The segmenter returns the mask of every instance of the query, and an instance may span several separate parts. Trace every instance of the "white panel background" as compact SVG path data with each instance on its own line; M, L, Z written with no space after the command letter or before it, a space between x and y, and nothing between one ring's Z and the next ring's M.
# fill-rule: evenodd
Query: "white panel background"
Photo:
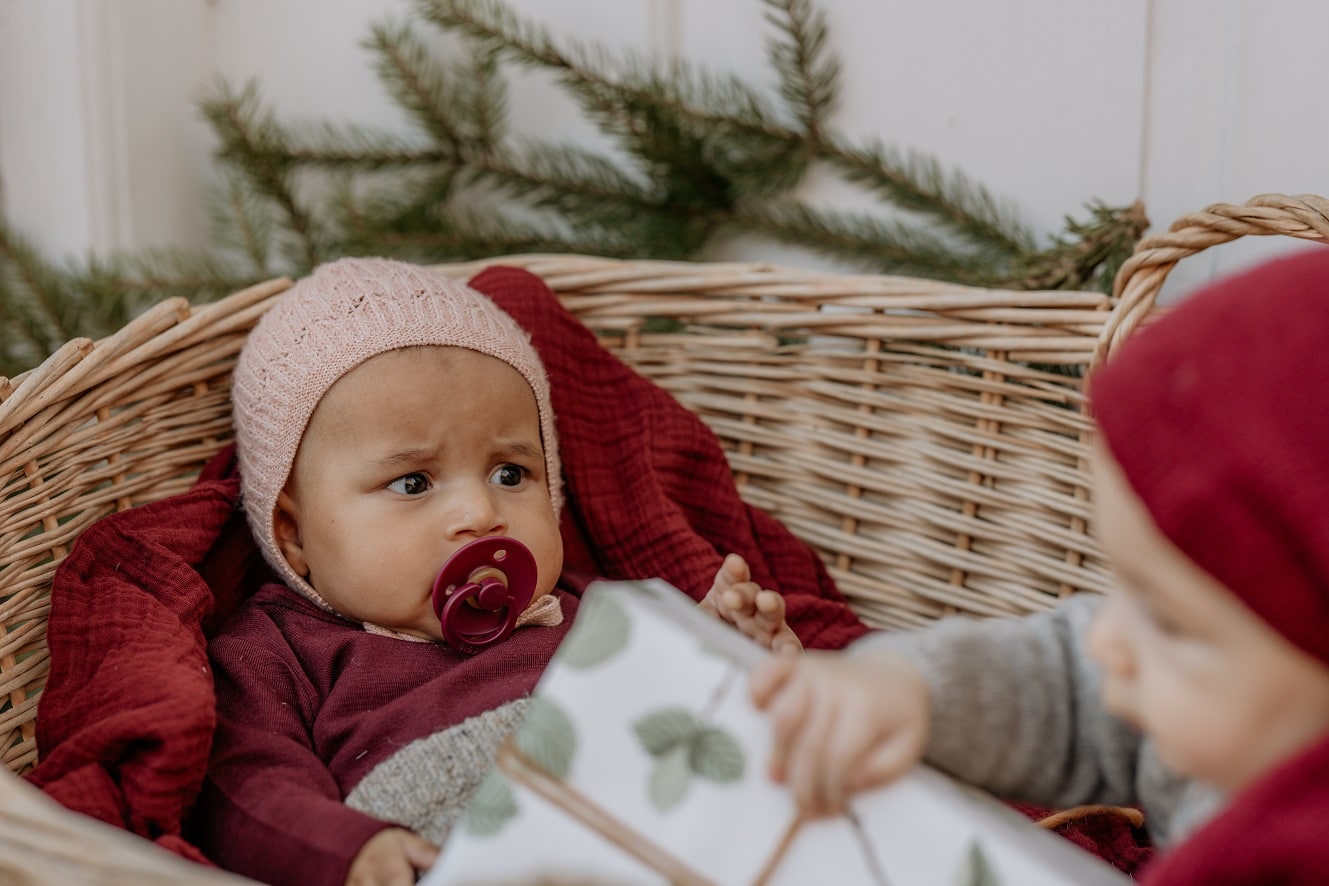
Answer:
M1238 202L1269 191L1328 194L1329 116L1319 112L1329 77L1329 4L1318 0L914 0L814 0L829 20L831 49L843 63L842 104L832 124L852 142L879 141L931 154L1011 201L1041 238L1057 232L1066 213L1081 217L1090 198L1117 205L1141 198L1156 228L1215 201ZM0 205L10 222L52 257L150 247L203 245L208 235L203 196L212 172L212 138L196 109L197 98L219 75L238 85L252 79L282 120L326 120L400 129L407 124L374 77L371 54L361 46L371 22L410 11L406 0L0 0ZM763 49L768 30L759 0L508 0L513 9L564 37L690 61L736 75L765 90L775 86ZM534 76L516 77L511 108L515 131L597 145L603 144L556 88ZM1266 240L1227 246L1181 264L1168 288L1172 293L1293 244ZM715 247L710 258L756 258L814 265L823 261L790 248L734 240ZM806 198L824 205L861 208L875 205L848 186L822 178L808 184Z

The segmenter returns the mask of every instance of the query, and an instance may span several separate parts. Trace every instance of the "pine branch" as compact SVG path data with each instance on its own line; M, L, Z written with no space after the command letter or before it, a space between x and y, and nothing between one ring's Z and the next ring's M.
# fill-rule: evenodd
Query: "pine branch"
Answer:
M492 185L525 200L534 206L559 210L567 214L570 222L588 221L607 216L620 217L636 212L653 212L659 209L661 197L649 184L622 171L606 158L574 146L558 146L542 143L530 143L524 147L490 157L476 172Z
M470 139L475 148L474 154L488 155L496 150L506 133L507 90L505 82L499 74L497 53L470 46L464 60L456 65L454 79L461 85L454 99L462 117L470 122Z
M815 144L823 141L824 122L836 105L840 69L837 61L825 56L826 28L824 15L813 10L810 0L762 0L771 9L764 18L782 33L783 37L769 42L768 55L781 80L781 94L805 131L808 141Z
M529 219L520 219L510 214L497 214L487 219L470 210L457 209L440 213L432 227L389 230L374 226L364 229L367 239L358 240L354 231L348 241L358 253L395 256L423 262L464 260L493 255L529 253L577 253L630 258L631 244L616 238L612 232L595 231L589 236L581 236L556 224L541 224Z
M804 170L803 164L788 162L791 156L804 156L809 134L775 123L760 99L741 84L700 77L679 64L672 67L670 78L638 70L630 56L626 61L627 73L615 78L604 65L573 51L561 52L545 30L521 22L502 5L484 0L420 0L423 16L446 28L459 30L526 65L549 70L588 102L586 108L612 136L627 137L630 151L651 142L629 109L653 111L649 125L666 118L694 132L733 133L735 141L757 139L780 144L780 150L765 146L765 153L784 161L771 166L787 173L759 177L787 188ZM911 153L901 154L879 147L864 151L845 148L825 138L818 123L817 153L850 180L866 184L897 206L932 217L962 237L1010 259L1034 251L1032 236L1011 210L1002 206L987 191L956 172L946 174L935 160ZM787 40L771 50L779 59L796 116L805 116L818 101L833 99L836 68L817 61L824 38L823 19L806 11L804 0L772 0L788 10L783 26ZM809 65L809 81L825 88L790 86L790 78L799 79L799 64Z
M1090 221L1078 222L1068 216L1065 220L1065 231L1055 238L1052 246L1029 257L1015 266L1009 278L1001 282L1016 289L1074 289L1091 288L1107 293L1111 292L1115 276L1121 265L1133 252L1136 244L1149 225L1142 203L1138 201L1129 207L1110 208L1099 202L1089 203Z
M502 6L470 0L435 0L422 5L422 14L446 28L455 29L524 64L551 72L580 97L585 111L639 160L661 194L660 205L690 219L709 218L729 210L739 185L769 193L794 185L806 167L804 140L785 129L775 144L753 145L752 129L770 130L759 98L736 81L694 76L684 65L671 66L668 79L630 56L621 63L627 73L611 77L605 55L560 50L545 31L517 20ZM689 91L723 106L729 113L697 114L693 105L680 98ZM703 231L714 227L710 223L699 226L690 221L685 227ZM736 128L734 114L743 115L743 125ZM680 243L668 240L672 254ZM542 189L541 196L549 200L549 189ZM695 241L695 232L685 242Z
M365 45L378 55L377 72L392 96L424 130L445 147L452 158L457 161L465 155L470 139L455 119L455 108L448 106L448 97L457 91L459 83L433 62L430 52L406 24L381 23L373 26Z
M195 304L212 301L259 282L278 276L277 272L239 264L228 257L189 250L161 249L130 255L114 257L97 268L93 279L104 277L106 281L98 290L104 290L109 301L129 306L130 316L165 298L179 296ZM124 324L122 319L112 329Z
M988 246L1012 259L1034 251L1033 237L1013 210L998 202L988 190L958 171L945 171L935 158L912 152L899 152L878 144L866 149L855 149L829 144L824 147L824 157L850 181L861 183L899 207L928 216L977 246Z
M531 144L523 150L495 156L480 177L497 190L520 199L525 206L555 213L566 227L584 236L592 230L610 238L604 247L616 255L636 257L687 258L698 254L726 213L716 209L704 195L671 189L667 170L662 181L642 181L620 171L606 159L574 147ZM680 208L683 201L691 201L689 209Z
M315 226L310 214L298 203L290 180L293 163L286 134L276 121L259 106L256 89L252 84L236 94L224 83L219 85L215 94L202 100L201 109L222 142L217 156L231 164L250 179L258 192L275 202L285 215L291 240L284 250L293 258L299 271L308 271L319 263L320 251L316 243Z
M319 124L292 124L288 129L289 141L284 151L284 157L293 168L348 172L401 169L423 164L460 163L459 159L451 151L410 138L366 129L360 126L323 123Z
M632 54L613 60L602 50L585 50L573 43L567 51L560 50L546 30L518 19L503 5L493 0L416 0L421 16L446 30L456 31L523 65L552 73L576 96L582 99L583 109L602 124L609 134L640 139L650 136L627 109L652 107L664 108L676 115L681 125L699 130L741 125L752 135L754 130L783 141L803 139L800 132L771 122L761 99L737 79L695 75L688 66L675 61L663 75Z
M639 56L553 40L545 29L521 20L499 0L416 0L420 19L461 37L465 53L450 60L439 59L407 24L381 23L365 38L389 94L418 130L404 136L333 123L282 125L261 104L253 84L237 90L222 84L200 104L218 137L221 183L211 201L215 239L209 253L163 252L90 262L84 267L58 271L0 226L0 366L30 366L71 336L109 333L140 308L171 293L205 300L283 271L296 275L339 253L386 254L417 261L444 261L515 252L575 252L627 258L697 258L719 231L740 231L806 248L877 271L1017 288L1105 287L1147 224L1139 207L1115 210L1092 203L1088 221L1066 220L1066 230L1041 251L1013 208L964 175L915 152L851 145L828 128L838 93L839 63L826 51L826 22L810 0L761 0L773 32L766 49L780 82L776 102L735 77L675 62L661 67ZM506 91L500 60L550 74L625 158L535 140L514 144L506 134ZM815 209L791 197L815 164L868 190L900 213L898 218Z
M244 256L258 276L271 275L269 242L272 236L272 219L269 205L243 186L241 178L232 172L223 182L211 188L207 200L212 229L218 246L223 250Z
M40 257L35 248L0 219L0 299L7 308L0 341L0 361L6 365L0 372L12 376L16 367L26 368L25 363L38 362L65 341L80 334L80 314L77 296L68 279Z
M972 285L986 285L992 281L992 267L985 257L959 251L935 232L897 220L883 219L859 213L826 212L792 200L780 204L746 205L735 214L735 222L743 229L753 231L793 246L808 248L834 258L849 259L867 270L880 273L920 276Z

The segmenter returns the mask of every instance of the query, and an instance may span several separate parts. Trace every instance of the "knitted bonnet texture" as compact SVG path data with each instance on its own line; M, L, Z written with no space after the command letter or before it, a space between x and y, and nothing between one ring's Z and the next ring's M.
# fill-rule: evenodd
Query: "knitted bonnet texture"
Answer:
M287 482L303 434L320 399L339 378L371 357L395 349L414 346L451 346L465 348L500 359L520 372L533 391L538 409L549 491L556 518L562 505L560 462L547 376L528 336L511 317L478 291L414 265L386 259L345 258L323 265L291 287L263 317L249 335L234 372L231 393L244 507L250 527L266 560L291 587L326 606L314 590L292 570L276 543L273 515L278 495Z
M1272 261L1206 287L1133 336L1090 380L1094 417L1111 453L1162 535L1296 646L1329 665L1329 364L1324 356L1329 337L1329 248L1320 247Z

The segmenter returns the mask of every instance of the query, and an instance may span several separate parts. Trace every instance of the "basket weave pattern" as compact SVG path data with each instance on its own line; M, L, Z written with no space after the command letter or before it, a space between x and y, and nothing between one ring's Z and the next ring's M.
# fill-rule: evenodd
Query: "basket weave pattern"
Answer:
M1166 274L1179 259L1246 234L1280 234L1307 239L1329 238L1329 200L1269 195L1241 205L1215 205L1142 242L1118 277L1116 294L982 290L911 278L823 273L752 264L623 261L573 256L515 256L437 269L465 280L489 263L523 266L542 277L609 348L700 415L719 436L745 499L775 516L820 552L838 585L867 623L884 627L917 627L948 613L1007 615L1045 608L1069 593L1105 590L1108 572L1088 529L1090 503L1082 372L1102 360L1149 315ZM35 710L47 670L45 629L52 575L81 530L105 514L186 490L202 464L231 439L228 392L231 367L248 331L289 281L275 280L193 309L181 298L162 302L105 341L71 340L41 366L0 385L0 750L8 769L23 773L36 762Z

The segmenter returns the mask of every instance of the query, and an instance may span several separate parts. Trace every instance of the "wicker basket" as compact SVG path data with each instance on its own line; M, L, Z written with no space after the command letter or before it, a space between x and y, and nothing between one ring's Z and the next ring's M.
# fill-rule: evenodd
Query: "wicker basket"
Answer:
M1086 528L1089 511L1081 372L1101 360L1146 317L1169 269L1183 257L1246 234L1282 234L1308 239L1329 237L1329 200L1265 196L1240 206L1218 205L1179 220L1170 231L1146 239L1118 277L1116 294L979 290L912 278L821 273L760 265L625 261L569 256L516 256L439 269L465 279L492 262L524 266L539 275L624 359L703 417L721 438L745 499L775 515L822 554L835 580L865 620L878 626L914 626L959 610L987 617L1040 609L1068 594L1105 588L1106 568ZM289 281L275 280L194 309L179 298L162 303L103 341L71 340L42 365L0 385L0 744L6 767L21 774L37 760L33 726L47 668L45 628L52 574L81 530L105 514L186 490L201 465L231 438L227 391L232 365L248 331Z

